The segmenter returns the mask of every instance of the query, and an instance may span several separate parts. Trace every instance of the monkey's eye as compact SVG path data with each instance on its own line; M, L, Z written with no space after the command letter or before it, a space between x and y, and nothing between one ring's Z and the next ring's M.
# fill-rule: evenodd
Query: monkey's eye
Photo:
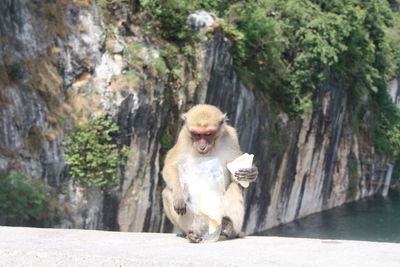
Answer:
M200 137L200 134L196 133L192 133L190 134L194 137Z
M213 133L207 133L204 135L208 137L213 135Z

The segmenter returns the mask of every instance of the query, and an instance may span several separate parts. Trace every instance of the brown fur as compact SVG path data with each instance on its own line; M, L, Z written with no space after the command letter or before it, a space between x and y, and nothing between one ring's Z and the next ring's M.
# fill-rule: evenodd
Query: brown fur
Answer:
M196 130L201 131L213 129L211 130L217 130L218 128L225 119L225 115L217 108L211 105L196 105L186 113L185 117L186 125L190 130Z

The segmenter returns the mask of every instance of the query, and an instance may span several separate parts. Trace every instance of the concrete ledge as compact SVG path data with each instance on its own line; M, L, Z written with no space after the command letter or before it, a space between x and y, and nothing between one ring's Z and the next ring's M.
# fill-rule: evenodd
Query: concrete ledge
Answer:
M270 237L248 237L241 239L222 241L215 243L191 244L184 239L171 234L111 232L88 230L43 229L36 228L0 227L0 266L304 266L400 266L400 244L367 242Z

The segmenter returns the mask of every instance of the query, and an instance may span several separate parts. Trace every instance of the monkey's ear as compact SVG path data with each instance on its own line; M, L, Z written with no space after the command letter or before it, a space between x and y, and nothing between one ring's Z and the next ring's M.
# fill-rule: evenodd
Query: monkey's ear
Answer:
M187 113L185 113L181 115L181 119L184 121L186 121L187 117Z
M227 116L227 113L224 113L221 117L221 121L220 121L222 125L224 122L225 122L229 120Z

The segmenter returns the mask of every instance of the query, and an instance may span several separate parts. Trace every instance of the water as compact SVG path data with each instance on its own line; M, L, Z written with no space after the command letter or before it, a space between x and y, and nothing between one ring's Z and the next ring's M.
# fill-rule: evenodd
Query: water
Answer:
M258 234L258 235L291 237L301 237L308 238L331 239L357 240L383 242L395 242L400 243L400 192L390 192L387 198L376 196L356 202L343 205L343 206L319 213L311 215L288 224L276 227Z

